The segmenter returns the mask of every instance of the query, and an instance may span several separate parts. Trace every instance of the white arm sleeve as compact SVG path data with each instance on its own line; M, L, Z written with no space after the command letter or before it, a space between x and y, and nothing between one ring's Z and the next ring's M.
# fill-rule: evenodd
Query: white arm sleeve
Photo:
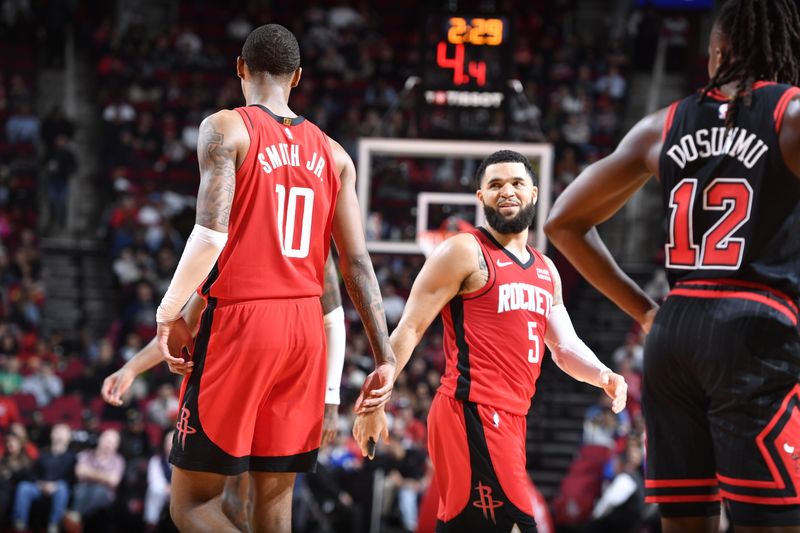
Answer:
M219 232L196 224L188 240L169 287L158 308L156 316L157 322L170 322L177 319L180 315L181 310L193 292L208 274L211 270L227 241L228 233Z
M577 380L585 382L595 386L600 386L600 377L602 372L610 371L596 356L588 346L577 336L568 313L564 305L560 304L552 307L545 338L545 342L551 351L555 363L566 373Z
M345 356L345 352L346 334L343 308L340 306L324 315L324 323L327 346L327 371L325 404L340 405L340 387Z

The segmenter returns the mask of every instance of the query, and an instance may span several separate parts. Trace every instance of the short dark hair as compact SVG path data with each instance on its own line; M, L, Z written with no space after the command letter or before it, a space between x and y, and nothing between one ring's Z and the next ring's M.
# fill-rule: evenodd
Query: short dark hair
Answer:
M532 167L528 158L518 152L510 150L501 150L493 153L483 160L476 171L476 183L478 188L481 188L481 183L486 171L487 167L494 164L503 163L522 163L535 186L538 186L538 177Z
M291 31L279 24L266 24L255 29L248 35L243 46L241 55L251 72L265 72L275 76L283 76L293 74L300 67L300 49L297 39Z

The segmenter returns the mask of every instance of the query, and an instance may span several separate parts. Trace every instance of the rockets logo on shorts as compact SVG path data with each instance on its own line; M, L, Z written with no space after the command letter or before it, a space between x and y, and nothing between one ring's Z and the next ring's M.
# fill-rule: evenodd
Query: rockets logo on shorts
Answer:
M492 487L479 481L477 486L475 488L478 493L478 500L473 501L473 506L483 511L484 518L491 521L496 524L495 509L504 505L502 501L493 499L492 494Z
M189 409L184 406L181 411L176 424L176 428L179 442L181 443L181 448L185 450L185 443L187 435L195 434L197 430L189 425L189 421L190 413Z

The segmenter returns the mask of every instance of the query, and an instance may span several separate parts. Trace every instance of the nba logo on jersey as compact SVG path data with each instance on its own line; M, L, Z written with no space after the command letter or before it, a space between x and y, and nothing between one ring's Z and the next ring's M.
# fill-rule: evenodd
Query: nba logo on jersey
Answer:
M290 141L293 140L293 136L290 129L287 126L286 128L285 126L284 131L287 137Z
M718 115L718 119L723 120L726 118L729 105L727 104L729 103L724 103L719 106Z

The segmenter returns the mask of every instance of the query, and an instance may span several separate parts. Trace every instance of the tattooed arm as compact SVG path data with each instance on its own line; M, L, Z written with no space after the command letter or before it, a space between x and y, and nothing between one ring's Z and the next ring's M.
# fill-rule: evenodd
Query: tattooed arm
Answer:
M371 394L384 404L390 398L396 361L390 345L380 289L367 250L355 186L355 169L351 158L339 144L329 138L333 156L340 176L341 184L336 203L333 222L333 235L340 259L340 268L346 289L364 325L372 349L376 364L376 370L369 375L362 388L362 392Z
M324 274L324 292L320 298L323 314L327 314L337 308L342 306L341 294L339 286L339 280L332 254L329 255L325 265Z
M397 358L396 379L407 363L424 333L440 311L456 296L478 290L488 282L488 269L479 245L471 234L460 234L448 239L435 249L424 265L414 281L400 321L391 335L390 342ZM372 406L374 402L366 400L365 407Z
M415 279L401 318L390 339L391 345L397 358L395 381L408 361L422 336L436 316L447 303L458 295L476 291L485 285L488 279L488 269L479 245L474 236L467 234L460 234L448 239L434 250ZM382 405L373 398L358 397L361 409L354 424L353 435L360 446L363 455L372 457L374 449L369 447L368 436L385 429L386 423Z
M249 147L249 136L240 115L236 111L224 110L209 116L201 123L197 148L200 173L200 185L198 193L196 221L197 224L219 232L227 232L229 219L235 190L235 175L237 167L241 165Z
M196 224L189 238L169 287L157 311L157 337L162 356L171 365L182 364L191 349L191 335L185 323L180 317L180 311L194 290L209 273L226 243L229 218L235 190L235 175L237 166L241 164L249 146L249 136L238 112L225 110L207 117L200 126L198 144L198 158L200 173L200 184L197 202Z

